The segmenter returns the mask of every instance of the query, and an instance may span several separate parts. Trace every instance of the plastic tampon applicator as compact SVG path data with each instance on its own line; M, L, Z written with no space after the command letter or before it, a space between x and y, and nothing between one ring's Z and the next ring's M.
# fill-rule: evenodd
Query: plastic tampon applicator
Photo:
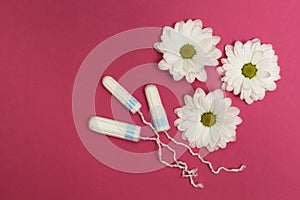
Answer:
M106 118L94 116L90 118L89 123L89 127L92 131L106 135L115 137L128 140L131 141L138 142L140 138L141 127L136 125L123 122Z
M167 117L166 113L162 104L160 96L158 90L156 86L151 84L152 85L147 85L145 89L145 92L148 104L150 111L151 117L155 128L157 132L160 132L165 131L170 129L170 126Z
M118 100L133 114L135 114L141 108L141 104L123 87L113 78L110 76L106 76L102 79L102 83L105 88Z

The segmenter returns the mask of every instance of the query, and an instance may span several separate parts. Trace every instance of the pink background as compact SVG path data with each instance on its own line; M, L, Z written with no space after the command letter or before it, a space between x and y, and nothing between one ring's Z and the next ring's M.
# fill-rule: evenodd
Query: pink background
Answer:
M173 199L266 199L280 200L287 199L298 199L300 186L299 135L300 124L297 119L300 108L298 104L300 95L299 90L299 43L300 5L297 0L274 1L266 0L253 0L248 2L236 1L198 1L160 1L156 0L112 1L21 1L14 0L1 2L0 11L0 148L0 199L154 199L158 198ZM92 49L102 41L113 35L126 30L139 27L173 25L174 21L201 18L206 26L213 27L215 34L222 37L219 48L223 49L224 45L239 40L245 41L254 37L260 37L264 43L272 43L279 58L282 80L277 82L278 86L276 92L269 92L264 100L249 106L229 94L233 99L234 105L239 106L242 111L241 116L245 121L238 128L238 140L224 151L220 151L209 154L206 158L218 165L222 164L235 166L241 163L247 164L247 170L239 174L222 173L216 176L211 174L205 166L199 166L199 180L204 182L207 187L203 190L194 189L180 175L180 171L166 168L151 173L133 174L116 171L104 165L92 157L81 143L75 128L72 115L72 89L76 74L83 60ZM161 56L153 50L148 50L137 55L131 54L117 61L130 68L145 62L157 62ZM195 166L199 164L186 154L182 158L189 160ZM123 142L116 141L122 148L127 148ZM151 150L151 146L146 146L145 151ZM120 70L115 72L120 76Z

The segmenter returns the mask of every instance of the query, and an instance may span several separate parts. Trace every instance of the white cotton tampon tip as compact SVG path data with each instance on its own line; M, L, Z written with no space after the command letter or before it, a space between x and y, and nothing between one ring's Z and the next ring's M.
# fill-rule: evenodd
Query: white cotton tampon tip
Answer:
M170 129L169 123L167 118L166 113L162 104L161 100L157 87L154 85L147 85L145 89L145 92L148 104L150 111L151 117L155 128L157 132L165 131L169 129Z
M133 114L134 114L141 108L141 104L123 87L114 79L110 76L106 76L102 79L102 83L107 90L119 101Z
M136 125L118 121L101 117L94 116L90 118L89 123L89 127L92 131L110 136L111 136L132 141L137 142L139 141L140 135L141 127Z

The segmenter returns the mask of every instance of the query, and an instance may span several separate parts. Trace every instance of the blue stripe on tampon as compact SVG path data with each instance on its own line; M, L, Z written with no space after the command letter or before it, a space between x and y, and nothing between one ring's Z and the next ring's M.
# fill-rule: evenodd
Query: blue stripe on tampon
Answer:
M136 105L137 104L137 100L133 97L131 96L127 101L125 104L125 106L128 110L132 110Z
M129 100L133 105L137 104L137 101L132 95Z
M160 127L159 124L158 120L153 120L154 126L159 128Z
M164 117L160 117L162 118L158 118L157 120L154 120L154 123L156 127L160 129L161 128L165 127L169 125L167 119Z
M162 122L163 126L168 126L169 125L167 119L166 118L162 118Z
M126 128L125 134L125 138L129 140L134 140L134 138L136 126L131 124L128 124Z
M132 108L132 106L128 100L124 105L128 110L131 110Z

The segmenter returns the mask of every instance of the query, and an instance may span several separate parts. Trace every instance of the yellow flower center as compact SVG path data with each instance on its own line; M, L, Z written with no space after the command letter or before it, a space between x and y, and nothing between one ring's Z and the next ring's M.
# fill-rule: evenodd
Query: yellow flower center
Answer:
M250 79L254 77L255 77L257 70L256 66L251 63L248 63L244 65L242 69L242 73L245 77Z
M216 117L213 113L209 112L205 112L207 113L203 113L201 116L201 123L205 126L209 127L213 126L216 122Z
M194 57L192 56L196 55L196 52L195 47L189 44L187 44L183 45L180 49L180 54L183 59L190 59Z

